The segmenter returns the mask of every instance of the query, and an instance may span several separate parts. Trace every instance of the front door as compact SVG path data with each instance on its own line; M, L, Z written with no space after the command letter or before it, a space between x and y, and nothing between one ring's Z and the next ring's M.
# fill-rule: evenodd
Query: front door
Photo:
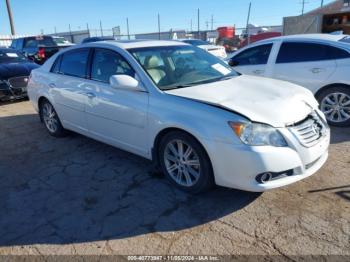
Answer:
M249 48L236 55L232 59L236 65L234 69L240 73L243 74L258 76L265 76L269 59L273 44L271 42L270 44L266 44Z
M96 48L93 54L91 72L91 79L89 89L85 91L91 94L86 105L86 113L89 131L96 138L131 152L142 155L146 155L149 153L145 138L147 135L147 117L149 97L147 92L138 92L112 88L109 83L110 76L120 74L126 74L135 77L135 72L124 58L116 52L108 49L104 49Z

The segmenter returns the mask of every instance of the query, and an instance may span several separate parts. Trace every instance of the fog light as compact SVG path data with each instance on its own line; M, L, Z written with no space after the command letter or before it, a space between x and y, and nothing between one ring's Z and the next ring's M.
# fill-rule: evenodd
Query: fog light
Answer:
M262 183L260 184L264 184L270 181L273 177L272 173L265 173L258 175L256 178L257 182Z

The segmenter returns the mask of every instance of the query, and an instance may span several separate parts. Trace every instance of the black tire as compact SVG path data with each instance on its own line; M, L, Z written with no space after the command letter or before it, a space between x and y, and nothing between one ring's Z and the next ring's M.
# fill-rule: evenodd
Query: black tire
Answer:
M201 144L194 138L190 135L184 132L178 131L174 131L165 135L161 140L159 145L158 154L159 163L162 170L168 180L178 188L183 191L190 193L196 194L207 191L215 185L214 178L211 162L205 150ZM167 169L167 164L165 158L166 150L169 144L177 140L183 141L185 146L190 146L193 150L198 158L196 158L198 162L199 159L200 167L198 168L199 172L199 177L193 185L189 186L180 185L172 176Z
M40 105L39 106L39 112L40 118L44 125L46 129L49 133L51 136L61 138L59 137L64 137L67 135L67 131L64 129L58 116L57 113L52 105L49 101L45 99L46 100L41 101ZM47 107L53 108L52 109L52 118L51 120L55 123L56 127L54 128L50 128L49 125L46 120L45 111Z
M336 86L324 90L319 93L316 97L320 105L320 107L322 111L326 111L325 109L324 102L325 100L329 95L339 93L344 94L349 97L350 97L350 87L342 86L336 87ZM332 121L332 119L326 115L328 123L333 126L342 127L349 127L350 125L350 118L345 121L340 122L338 121ZM350 116L350 110L346 110L346 111Z

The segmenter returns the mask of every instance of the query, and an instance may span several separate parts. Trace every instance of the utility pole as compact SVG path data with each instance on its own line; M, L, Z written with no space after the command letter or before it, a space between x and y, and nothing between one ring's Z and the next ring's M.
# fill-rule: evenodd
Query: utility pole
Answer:
M213 32L214 28L214 17L212 14L211 19L211 29Z
M128 41L129 39L130 41L130 35L129 26L129 22L128 18L126 18L127 30Z
M161 39L161 35L160 20L160 15L158 12L158 37L160 41Z
M197 19L198 21L197 20L198 24L198 37L200 40L200 10L198 7L197 15Z
M321 0L321 6L322 8L324 4L324 0Z
M249 29L250 16L251 12L251 1L249 5L247 20L246 31L248 41L248 45L250 44L250 40Z
M11 35L15 35L15 30L14 25L12 12L10 4L10 0L6 0L6 4L8 13L9 19L11 30Z
M103 36L103 32L102 21L100 19L100 28L101 36Z
M309 3L305 0L302 0L302 15L304 15L305 8L305 4ZM323 0L321 4L322 6L323 4Z
M90 24L86 23L86 28L89 35L90 38L90 32L89 25Z

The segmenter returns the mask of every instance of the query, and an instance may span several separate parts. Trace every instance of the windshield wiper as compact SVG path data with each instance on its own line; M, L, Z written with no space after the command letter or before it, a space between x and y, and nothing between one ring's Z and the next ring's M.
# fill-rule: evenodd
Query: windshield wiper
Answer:
M178 85L176 86L162 87L162 90L169 90L180 89L190 87L193 85Z

